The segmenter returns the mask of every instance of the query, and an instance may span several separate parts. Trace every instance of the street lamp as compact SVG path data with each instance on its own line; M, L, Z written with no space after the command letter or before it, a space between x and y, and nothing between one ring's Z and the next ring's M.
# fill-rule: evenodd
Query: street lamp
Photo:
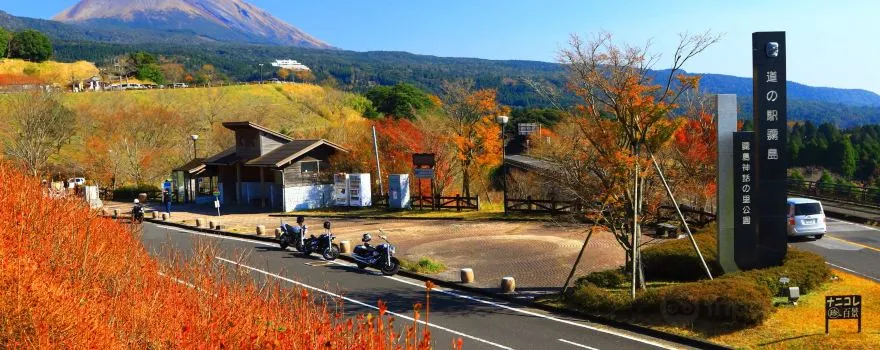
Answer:
M258 64L260 68L260 84L263 84L263 76L262 69L264 64Z
M507 188L506 184L507 174L507 167L505 159L506 158L505 141L504 129L509 120L509 116L502 116L496 116L496 122L501 125L501 131L500 135L501 141L502 163L502 175L503 205L504 215L507 215Z
M194 159L197 158L197 147L196 142L199 137L199 135L194 134L190 136L193 142Z

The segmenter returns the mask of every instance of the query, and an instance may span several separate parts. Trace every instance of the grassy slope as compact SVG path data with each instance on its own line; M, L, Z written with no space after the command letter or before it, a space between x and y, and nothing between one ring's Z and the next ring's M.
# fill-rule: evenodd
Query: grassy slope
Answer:
M353 107L362 97L332 89L310 84L266 84L200 88L74 93L62 93L60 101L76 113L78 127L71 143L63 147L61 154L53 158L57 162L69 162L82 170L87 178L103 178L108 181L107 169L112 167L108 161L98 164L101 157L108 158L108 149L122 149L121 140L135 134L130 128L116 127L134 119L154 121L158 125L165 125L161 136L165 146L152 152L163 161L149 163L146 181L164 179L173 167L188 161L192 156L189 135L199 134L199 156L211 155L234 144L232 132L221 126L224 121L251 121L285 133L295 138L324 138L343 145L359 142L360 133L365 133L367 120ZM0 122L9 122L9 113L5 113L16 94L0 95ZM126 163L121 162L119 172L124 175ZM9 133L0 132L0 139L10 137ZM126 177L119 181L132 181Z
M71 79L80 80L89 78L99 73L98 69L92 62L80 61L72 63L63 63L52 61L48 61L40 63L35 63L17 59L0 59L0 74L27 75L34 77L49 83L55 83L63 85L69 83ZM32 72L31 74L26 74L25 70Z

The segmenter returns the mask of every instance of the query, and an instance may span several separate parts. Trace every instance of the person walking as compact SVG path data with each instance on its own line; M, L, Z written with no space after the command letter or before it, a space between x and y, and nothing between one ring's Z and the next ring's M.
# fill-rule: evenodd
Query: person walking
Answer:
M165 206L165 211L168 215L170 218L171 212L172 195L166 188L163 192L162 201Z

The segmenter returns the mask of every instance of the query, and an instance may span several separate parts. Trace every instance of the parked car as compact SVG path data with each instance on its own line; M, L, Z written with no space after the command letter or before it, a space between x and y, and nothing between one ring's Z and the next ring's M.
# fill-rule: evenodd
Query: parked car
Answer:
M72 178L68 179L68 183L71 188L85 185L85 178L81 177L76 177L78 178Z
M812 236L816 239L821 239L827 230L825 214L821 202L812 199L802 198L790 198L787 200L788 206L788 235L793 237L802 236Z
M188 84L184 83L174 83L173 85L172 83L172 88L187 88L189 87Z

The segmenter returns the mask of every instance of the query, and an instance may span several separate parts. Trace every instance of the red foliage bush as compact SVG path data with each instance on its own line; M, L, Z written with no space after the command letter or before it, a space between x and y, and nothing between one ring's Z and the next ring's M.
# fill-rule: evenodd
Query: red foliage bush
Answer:
M0 86L5 85L26 85L41 84L45 83L43 80L36 78L23 75L7 74L0 74Z
M392 319L386 316L383 304L378 315L361 315L353 318L331 310L339 310L327 304L341 301L318 299L306 290L281 288L279 284L257 287L246 273L225 268L214 259L211 246L199 244L192 261L185 262L172 252L170 263L159 263L147 254L136 234L127 226L98 216L73 200L54 200L44 196L37 182L0 163L0 244L0 348L82 348L119 349L123 348L182 349L198 348L385 349L427 349L432 345L429 330L412 325L396 335Z

